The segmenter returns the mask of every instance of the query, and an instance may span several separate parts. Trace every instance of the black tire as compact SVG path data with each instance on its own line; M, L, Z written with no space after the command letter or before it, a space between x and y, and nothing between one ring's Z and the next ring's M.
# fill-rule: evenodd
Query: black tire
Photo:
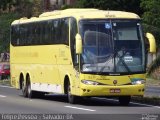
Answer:
M22 81L22 94L24 97L28 97L27 88L26 84L25 83L23 79Z
M31 89L31 87L30 80L27 85L28 98L33 98L34 93L33 92Z
M40 92L31 90L31 85L30 78L28 76L27 88L28 98L32 99L33 98L40 98L45 96L45 93L44 92Z
M78 96L72 95L71 93L71 89L69 81L67 87L67 92L68 102L71 104L76 104L78 101Z
M119 100L120 105L127 106L129 105L131 98L131 96L121 96L120 95Z
M32 90L31 91L31 86L30 77L28 77L27 80L27 88L28 98L31 98L29 99L36 97L36 92Z

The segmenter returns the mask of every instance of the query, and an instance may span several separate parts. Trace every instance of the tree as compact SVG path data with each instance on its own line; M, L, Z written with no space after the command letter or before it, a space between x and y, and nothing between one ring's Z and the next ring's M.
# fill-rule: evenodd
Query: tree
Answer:
M105 10L119 10L133 12L138 14L141 15L143 14L143 10L140 7L140 2L142 1L138 0L78 0L77 5L77 7L86 8L97 8Z
M142 2L141 1L141 6L145 11L143 15L143 19L145 31L150 32L154 34L157 41L158 48L160 45L160 8L159 10L160 6L160 1L158 0L141 0Z
M41 1L42 0L0 0L0 9L2 10L0 16L0 53L9 50L10 37L10 26L12 22L16 19L18 19L22 17L27 17L29 18L33 16L37 16L42 12ZM16 7L15 8L15 11L10 11L11 7L12 6ZM6 11L8 12L3 12Z
M13 21L17 18L18 18L18 14L14 13L5 13L1 15L0 16L0 28L1 26L0 33L0 53L5 51L9 51L10 36L10 26Z
M141 0L141 6L145 11L143 15L143 18L144 28L146 32L150 32L151 33L155 36L158 49L160 46L160 8L159 10L160 6L160 1L158 0ZM160 63L160 57L157 57L152 63L149 68L148 71L149 74L154 73L154 72L158 67L159 69Z
M31 17L32 15L32 13L33 3L34 5L33 0L15 0L15 4L14 5L16 8L16 12L20 14L21 17Z
M39 16L43 11L43 1L41 0L33 0L33 4L34 3L32 7L32 16Z
M42 2L44 0L1 0L0 3L0 12L2 12L7 11L8 13L11 12L11 11L14 6L15 10L14 12L20 13L18 14L22 17L27 17L29 18L33 16L37 16L41 13L42 13L43 8L42 5L43 7Z
M13 0L0 0L0 8L2 11L8 9L10 10L12 5L14 2ZM0 12L1 12L1 11L0 10Z

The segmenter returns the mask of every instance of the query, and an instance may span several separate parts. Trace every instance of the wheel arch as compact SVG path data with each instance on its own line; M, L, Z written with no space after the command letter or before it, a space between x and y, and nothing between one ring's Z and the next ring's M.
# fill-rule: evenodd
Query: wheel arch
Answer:
M23 81L25 81L24 77L24 73L22 71L19 76L19 89L22 89L22 85Z
M63 89L64 87L64 94L67 94L67 88L68 90L67 86L68 88L68 84L69 82L72 86L73 85L70 75L65 75L64 80Z
M32 79L27 79L31 77L29 72L27 72L26 75L26 84L30 83L31 81L30 80Z

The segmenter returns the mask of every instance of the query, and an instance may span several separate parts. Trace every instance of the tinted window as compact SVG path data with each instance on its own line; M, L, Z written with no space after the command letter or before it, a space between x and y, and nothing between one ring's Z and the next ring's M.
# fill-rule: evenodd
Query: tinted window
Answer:
M69 18L64 18L62 19L50 20L46 21L30 23L23 24L17 25L13 25L11 28L11 41L12 45L17 46L37 45L45 45L58 44L62 44L69 45Z
M77 24L76 19L72 18L70 20L70 28L71 26L70 31L70 43L71 51L72 59L75 66L76 60L76 55L75 50L76 52L75 47L75 37L77 33Z
M19 26L17 24L16 26L12 26L11 29L11 37L12 35L11 40L12 45L19 45Z
M64 42L67 46L69 43L69 19L62 19L61 22L61 29L60 27L61 31L61 41L62 45Z

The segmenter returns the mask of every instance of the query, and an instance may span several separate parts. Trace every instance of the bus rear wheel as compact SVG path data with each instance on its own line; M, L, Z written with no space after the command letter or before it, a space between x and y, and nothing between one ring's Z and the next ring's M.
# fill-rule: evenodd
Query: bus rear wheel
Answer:
M28 75L27 82L27 88L28 98L34 98L36 94L35 91L32 90L31 87L30 77Z
M131 99L131 96L121 96L120 95L119 100L120 105L127 106L128 106Z
M71 86L69 81L67 87L67 92L68 102L72 104L76 104L78 100L78 96L72 95L71 92Z
M28 98L31 98L29 99L34 98L40 98L45 96L45 93L44 92L40 92L31 90L31 84L29 84L28 87Z
M28 83L27 88L28 94L28 98L33 98L33 91L31 89L31 85L32 84Z
M22 93L24 97L27 97L28 96L27 91L27 86L25 84L24 79L22 82Z

